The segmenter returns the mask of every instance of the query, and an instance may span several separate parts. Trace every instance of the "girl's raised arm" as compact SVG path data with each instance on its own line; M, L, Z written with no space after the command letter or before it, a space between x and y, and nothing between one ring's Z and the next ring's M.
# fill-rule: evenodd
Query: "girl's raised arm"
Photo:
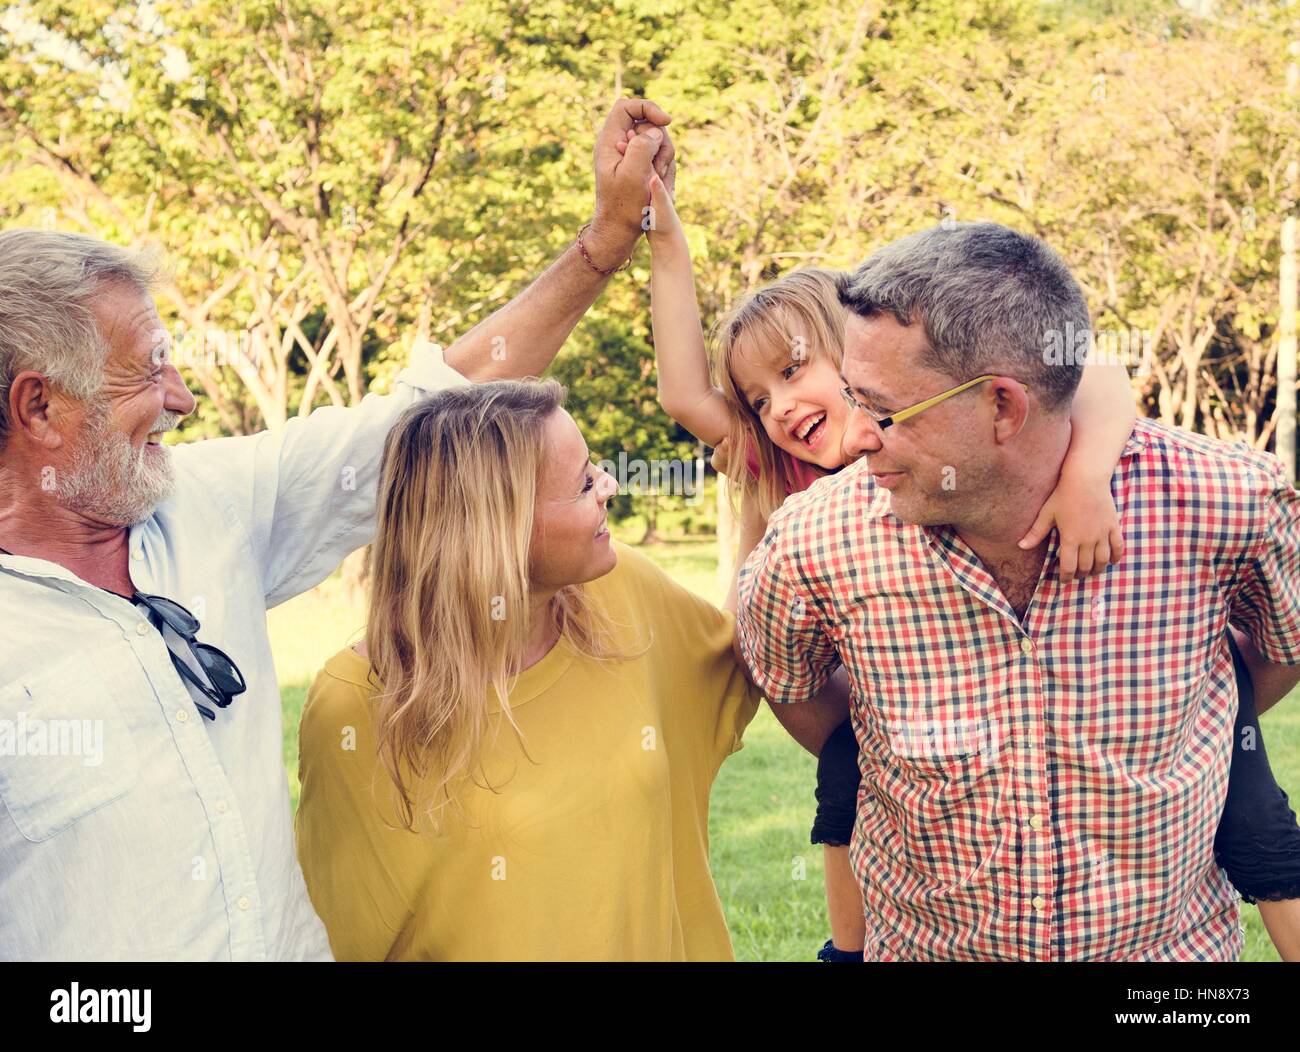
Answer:
M711 384L688 247L670 196L657 175L651 177L651 223L647 233L652 255L651 291L653 339L659 376L659 402L670 416L707 445L717 446L729 432L733 413L721 392Z

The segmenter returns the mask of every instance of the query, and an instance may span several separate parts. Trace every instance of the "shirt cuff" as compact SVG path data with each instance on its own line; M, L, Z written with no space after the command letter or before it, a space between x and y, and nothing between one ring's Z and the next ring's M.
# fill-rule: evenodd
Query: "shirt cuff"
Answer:
M442 347L437 344L417 340L413 347L407 366L395 378L395 382L402 382L421 390L432 392L451 387L467 385L472 382L445 362Z

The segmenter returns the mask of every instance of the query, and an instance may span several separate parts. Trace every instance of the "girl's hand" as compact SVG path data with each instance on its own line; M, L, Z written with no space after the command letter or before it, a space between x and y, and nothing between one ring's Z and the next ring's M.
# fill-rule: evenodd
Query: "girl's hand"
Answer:
M642 224L653 250L657 242L661 248L670 242L685 244L685 236L678 216L675 210L673 189L671 184L666 185L658 175L652 173L649 183L650 206L651 210L648 216L643 214ZM619 151L623 153L639 133L635 130L627 130L625 141L619 143Z
M1124 552L1124 543L1117 511L1110 493L1109 477L1085 484L1063 474L1057 486L1043 506L1029 531L1018 545L1027 550L1041 544L1055 524L1059 535L1058 557L1060 579L1064 583L1100 573L1110 565L1119 562Z
M652 172L649 181L650 208L648 213L643 211L642 228L651 244L652 254L657 247L684 247L686 243L680 220L675 210L673 188L671 180L666 184L657 172ZM624 155L628 147L643 131L634 128L627 130L625 139L617 143L617 150Z
M725 476L730 456L729 446L730 442L729 438L723 437L714 449L709 462L719 476Z
M660 178L652 174L649 181L650 213L642 219L653 255L664 250L686 250L685 234L671 196Z

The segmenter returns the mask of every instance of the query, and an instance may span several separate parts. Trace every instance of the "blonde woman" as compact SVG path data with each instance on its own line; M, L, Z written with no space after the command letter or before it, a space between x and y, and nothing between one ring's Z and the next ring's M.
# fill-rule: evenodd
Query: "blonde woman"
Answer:
M310 691L302 719L298 851L310 893L339 960L719 960L733 954L708 865L708 798L714 777L756 710L758 696L733 654L733 618L673 582L645 557L610 540L606 506L617 485L595 465L555 382L502 381L442 392L409 411L389 435L381 485L369 615L363 647L345 649L328 662ZM827 705L842 719L848 700L828 696Z

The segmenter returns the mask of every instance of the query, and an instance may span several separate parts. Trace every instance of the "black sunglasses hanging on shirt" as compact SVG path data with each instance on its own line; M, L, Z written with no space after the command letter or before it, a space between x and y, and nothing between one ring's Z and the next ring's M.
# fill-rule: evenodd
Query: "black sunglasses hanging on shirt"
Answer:
M161 596L150 595L136 591L131 598L132 603L144 607L160 634L164 624L186 642L193 657L210 682L203 683L192 669L168 646L169 654L178 673L218 707L227 708L234 697L245 692L246 684L240 671L231 658L215 646L199 642L196 637L201 624L194 615L179 603ZM215 712L196 701L195 705L207 719L216 720Z

